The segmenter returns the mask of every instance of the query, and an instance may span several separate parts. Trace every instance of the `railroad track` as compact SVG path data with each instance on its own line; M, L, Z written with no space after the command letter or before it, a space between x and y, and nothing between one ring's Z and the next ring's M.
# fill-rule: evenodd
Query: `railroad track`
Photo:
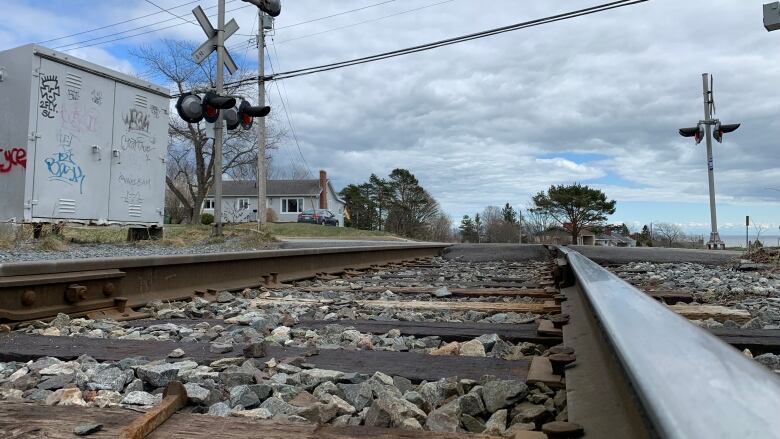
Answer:
M74 437L74 430L96 428L88 437L112 437L154 429L148 437L188 437L358 438L373 435L383 438L570 437L770 437L778 431L775 414L780 392L777 377L714 335L694 326L662 301L685 301L685 294L660 291L641 292L576 252L564 248L541 252L526 260L477 262L437 256L443 246L395 247L300 250L249 255L248 260L220 254L212 267L206 257L126 261L70 262L44 268L31 263L0 266L2 293L0 315L13 330L0 336L0 432L5 437ZM85 276L85 271L120 270L125 275L111 278L122 310L104 294L106 278ZM87 293L68 304L68 289L79 275ZM36 303L24 305L25 291L35 291Z

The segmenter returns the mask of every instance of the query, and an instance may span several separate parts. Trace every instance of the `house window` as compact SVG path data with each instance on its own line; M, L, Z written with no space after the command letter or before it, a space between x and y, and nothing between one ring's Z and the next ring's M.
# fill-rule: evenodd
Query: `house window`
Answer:
M249 199L245 198L241 198L237 200L237 205L239 210L245 210L249 208Z
M203 203L203 208L206 209L214 209L214 200L210 199L205 199Z
M302 213L304 209L304 203L303 198L281 198L281 213Z

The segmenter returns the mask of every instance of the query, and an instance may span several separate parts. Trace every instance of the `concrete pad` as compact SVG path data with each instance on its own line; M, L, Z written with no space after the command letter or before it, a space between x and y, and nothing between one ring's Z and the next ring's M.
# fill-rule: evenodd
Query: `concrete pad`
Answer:
M738 251L714 250L681 249L675 248L643 247L628 248L624 247L581 246L568 246L599 264L623 264L631 262L644 262L663 263L688 262L709 265L721 265L738 261L743 253Z

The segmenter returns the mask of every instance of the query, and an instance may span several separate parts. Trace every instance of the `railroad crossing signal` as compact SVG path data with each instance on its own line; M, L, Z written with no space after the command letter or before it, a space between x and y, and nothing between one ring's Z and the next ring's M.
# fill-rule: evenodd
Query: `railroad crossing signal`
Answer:
M250 3L258 7L260 10L273 17L277 17L281 12L281 0L242 0L242 1Z
M221 110L228 130L234 130L240 127L246 130L251 128L254 118L267 116L272 109L268 106L252 106L248 101L242 100L241 104L236 108L236 98L220 96L213 92L206 92L203 98L193 93L185 93L177 100L176 107L179 116L188 123L198 123L203 120L209 123L216 123Z
M704 128L703 124L700 124L695 127L685 128L679 129L680 135L684 137L694 137L696 144L700 143L704 136Z
M211 24L208 18L201 7L197 6L192 12L199 23L204 32L208 38L205 42L192 53L192 57L195 62L200 64L212 53L216 50L217 44L217 32ZM224 40L226 40L236 32L240 28L234 18L225 24L224 35ZM225 60L224 62L225 66L232 76L239 69L225 47L224 52Z
M732 132L739 128L741 124L729 124L723 125L720 121L716 121L713 131L713 135L714 139L720 143L722 143L722 137L724 133Z

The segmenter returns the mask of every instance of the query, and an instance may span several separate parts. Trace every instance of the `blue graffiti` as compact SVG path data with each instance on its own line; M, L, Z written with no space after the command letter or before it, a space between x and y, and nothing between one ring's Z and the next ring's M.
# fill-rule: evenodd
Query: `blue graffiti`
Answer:
M80 192L83 194L83 185L86 175L80 166L74 161L72 151L69 150L57 153L52 157L46 158L44 161L50 174L49 181L60 181L69 184L78 183Z

